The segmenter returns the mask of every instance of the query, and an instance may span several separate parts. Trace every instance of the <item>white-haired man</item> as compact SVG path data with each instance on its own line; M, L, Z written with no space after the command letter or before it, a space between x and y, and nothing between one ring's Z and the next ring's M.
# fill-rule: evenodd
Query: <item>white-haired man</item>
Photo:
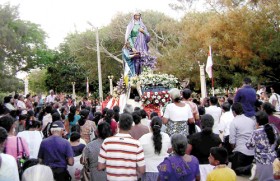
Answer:
M55 101L55 97L57 96L54 95L54 91L52 90L50 90L50 96L49 94L46 98L46 103L54 103Z
M54 122L53 122L50 129L52 134L51 136L47 138L42 141L40 146L38 156L39 162L44 164L45 165L50 166L53 172L55 180L64 181L68 181L70 176L67 170L67 165L73 166L72 165L74 164L73 151L70 144L67 140L62 138L65 128L64 129L64 124L60 121L56 121Z

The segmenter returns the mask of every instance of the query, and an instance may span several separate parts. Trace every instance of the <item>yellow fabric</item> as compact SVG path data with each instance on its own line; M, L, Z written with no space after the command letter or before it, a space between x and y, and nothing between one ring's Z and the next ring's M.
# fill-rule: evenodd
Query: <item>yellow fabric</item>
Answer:
M130 69L127 63L125 63L124 75L123 79L126 86L128 86L129 80L129 75Z
M210 181L236 181L236 176L235 172L231 169L227 167L223 167L225 168L217 168L212 171L207 175L207 179L205 180Z
M126 76L125 74L124 81L125 85L128 86L129 78L128 73Z

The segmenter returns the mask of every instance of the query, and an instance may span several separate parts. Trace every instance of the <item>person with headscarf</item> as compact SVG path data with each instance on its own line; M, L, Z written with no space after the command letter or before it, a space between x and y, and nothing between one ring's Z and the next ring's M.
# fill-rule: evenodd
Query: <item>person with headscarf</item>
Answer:
M135 14L134 12L132 19L128 25L126 29L125 40L125 42L128 42L132 50L133 54L139 54L136 56L132 57L134 61L135 67L135 74L139 75L141 72L141 68L142 62L141 64L142 58L146 55L148 55L148 52L149 48L147 43L150 41L150 36L148 32L146 27L142 21L141 16L142 15L138 12L136 12Z

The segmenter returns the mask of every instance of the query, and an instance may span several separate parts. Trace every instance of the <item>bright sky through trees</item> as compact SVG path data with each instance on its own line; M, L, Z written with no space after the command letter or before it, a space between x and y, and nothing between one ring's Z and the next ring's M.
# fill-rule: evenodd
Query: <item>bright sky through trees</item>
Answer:
M41 25L42 29L47 32L48 36L47 43L50 48L55 48L62 42L67 33L76 31L83 31L90 28L86 21L90 21L95 26L103 26L109 24L113 16L118 12L125 13L132 12L138 9L143 11L149 9L162 12L174 18L179 17L179 14L171 9L168 5L170 3L174 3L176 0L1 0L0 3L3 4L9 3L12 5L19 5L20 18L26 20L36 23Z

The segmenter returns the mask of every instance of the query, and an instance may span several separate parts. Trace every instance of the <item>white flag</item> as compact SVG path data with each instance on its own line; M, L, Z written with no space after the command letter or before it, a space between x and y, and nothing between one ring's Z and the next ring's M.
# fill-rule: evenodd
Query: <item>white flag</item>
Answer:
M212 69L213 63L212 59L211 46L209 46L209 50L208 55L206 66L206 71L210 79L211 77L212 79L213 74L212 73Z

